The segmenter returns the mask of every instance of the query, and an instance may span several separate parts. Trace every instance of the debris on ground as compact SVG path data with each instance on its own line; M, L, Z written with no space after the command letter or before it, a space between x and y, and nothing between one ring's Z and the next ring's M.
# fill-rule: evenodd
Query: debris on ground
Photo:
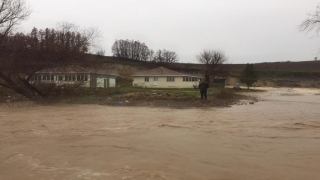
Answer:
M196 97L186 97L176 93L160 93L140 92L138 93L129 93L115 96L111 98L107 97L105 101L100 102L100 104L107 105L130 106L156 107L179 108L203 107L229 107L232 105L238 104L240 99L245 98L241 96L235 96L231 98L224 99L219 97L214 94L209 95L207 100L205 99L201 99L200 96Z

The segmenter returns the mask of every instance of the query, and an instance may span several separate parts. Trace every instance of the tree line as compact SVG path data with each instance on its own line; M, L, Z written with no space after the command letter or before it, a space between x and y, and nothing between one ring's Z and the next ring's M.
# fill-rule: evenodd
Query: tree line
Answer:
M113 45L112 48L112 52L114 57L118 57L142 61L148 62L147 61L151 62L166 63L177 63L179 59L179 58L176 52L167 50L166 49L154 51L154 50L148 48L148 46L138 41L132 40L116 40Z
M167 50L166 49L154 51L154 50L148 48L148 46L138 41L132 40L116 40L112 47L112 52L114 57L117 57L130 59L148 62L154 62L162 64L178 63L179 58L176 52ZM204 74L206 81L210 82L210 77L215 75L220 74L226 75L226 71L222 65L227 62L227 57L223 51L217 50L204 50L196 56L197 61L205 66L204 70Z

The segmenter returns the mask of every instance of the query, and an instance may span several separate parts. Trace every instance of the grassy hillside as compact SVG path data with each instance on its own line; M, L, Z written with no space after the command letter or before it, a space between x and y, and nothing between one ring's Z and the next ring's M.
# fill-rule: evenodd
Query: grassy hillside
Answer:
M259 63L255 63L254 66L255 70L260 72L264 76L268 76L273 77L279 75L287 75L292 73L299 76L305 73L309 73L314 74L320 73L320 61L312 61L292 62L286 61L288 62L281 62ZM101 58L102 61L108 64L116 64L126 66L135 67L139 69L150 68L161 66L161 64L157 64L152 62L145 62L128 59L120 58L106 56ZM179 71L201 71L205 66L201 64L185 63L174 63L169 65L165 64L162 66L166 66L171 69ZM239 72L243 70L246 64L224 64L225 68L232 72Z
M284 62L256 63L254 65L255 69L259 71L284 71L282 70L291 71L309 71L320 72L320 61L310 61L292 62L286 61L288 62ZM156 63L149 62L145 62L128 59L114 57L106 56L105 57L101 57L101 60L107 63L115 64L119 64L131 66L140 66L145 67L154 66L155 64ZM187 63L174 63L170 65L170 66L175 69L190 69L197 70L203 68L203 64ZM246 64L226 64L225 66L231 70L243 70Z
M320 87L320 61L313 61L291 62L285 62L255 63L254 67L260 77L261 85L282 86L292 86L315 87ZM155 63L151 62L144 62L127 59L111 57L101 57L102 61L111 66L119 66L125 69L130 67L138 71L154 68L161 66L163 66L176 71L188 73L203 73L204 65L200 64L186 63L160 64ZM225 64L224 69L228 70L229 77L237 78L241 72L244 68L246 64Z

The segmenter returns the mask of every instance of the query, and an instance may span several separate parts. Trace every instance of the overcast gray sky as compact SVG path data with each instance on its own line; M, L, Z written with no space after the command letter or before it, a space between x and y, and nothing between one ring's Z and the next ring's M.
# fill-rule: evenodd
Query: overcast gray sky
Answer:
M319 38L298 31L297 26L307 17L307 13L314 11L320 1L314 0L53 0L28 0L33 10L31 17L21 25L22 30L29 31L34 27L40 29L48 27L55 28L57 22L65 21L74 23L83 27L96 27L101 31L103 38L100 43L107 56L112 56L111 47L116 39L138 40L145 43L152 50L165 49L176 52L180 58L179 62L197 62L195 56L204 49L215 49L224 51L229 58L229 64L286 61L301 61L312 60L317 54L320 47Z

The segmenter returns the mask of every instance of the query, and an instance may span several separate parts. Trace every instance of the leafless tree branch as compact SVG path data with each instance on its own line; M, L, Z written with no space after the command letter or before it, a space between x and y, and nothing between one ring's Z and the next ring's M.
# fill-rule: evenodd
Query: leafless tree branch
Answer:
M112 47L112 50L113 56L117 57L126 58L143 61L145 61L149 60L151 55L152 55L153 51L148 48L145 44L138 41L130 40L116 40Z
M214 75L216 69L222 65L222 64L226 63L228 58L226 56L224 52L219 50L203 50L203 51L199 53L196 57L199 63L204 64L205 66L205 77L207 81L209 81L209 77L213 75Z
M12 34L12 28L17 25L21 22L25 20L29 17L31 13L31 9L24 0L2 0L0 3L0 48L6 45L6 38L11 32Z
M307 33L314 31L315 34L314 35L318 36L320 31L320 5L318 5L313 13L309 13L308 16L308 18L301 23L298 28L301 32L305 31Z
M44 89L39 89L36 85L31 84L30 80L35 73L41 70L59 67L65 67L71 65L79 65L87 63L87 54L91 45L90 37L93 35L88 33L69 31L61 31L52 29L39 30L35 28L29 34L18 33L6 36L7 42L5 47L0 52L0 81L3 86L11 89L31 100L39 102L45 102L48 95L51 92Z

